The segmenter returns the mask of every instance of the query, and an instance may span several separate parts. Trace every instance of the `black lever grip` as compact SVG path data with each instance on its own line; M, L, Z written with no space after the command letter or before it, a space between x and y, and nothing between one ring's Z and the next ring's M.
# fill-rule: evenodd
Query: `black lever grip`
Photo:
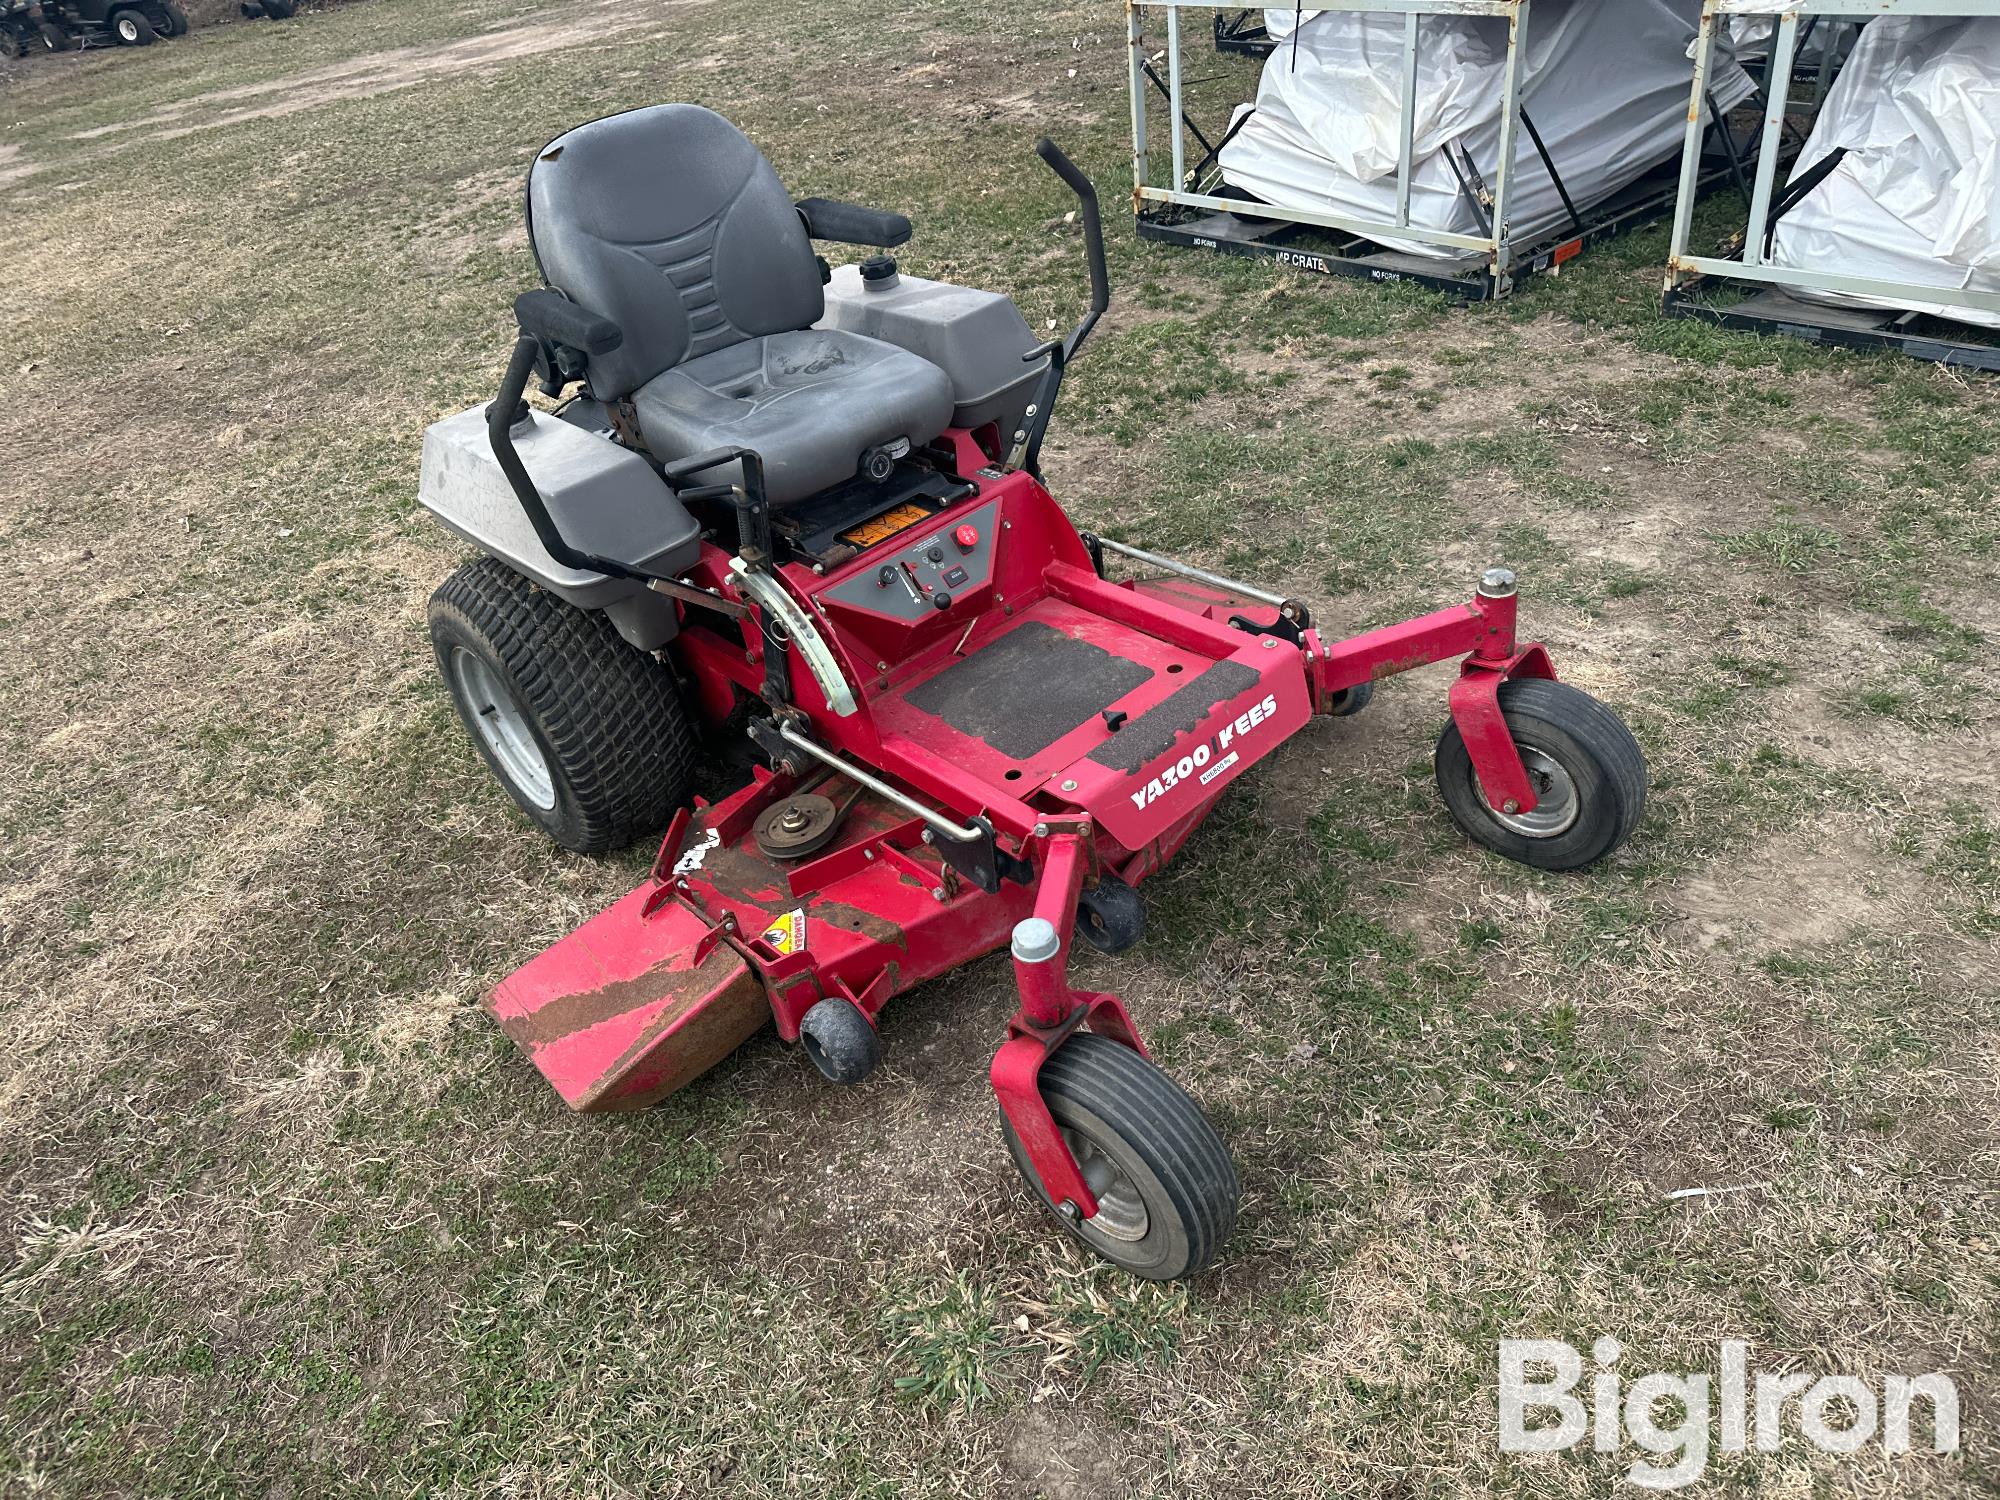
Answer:
M1088 177L1049 139L1045 137L1037 142L1036 153L1079 198L1091 283L1091 309L1065 339L1065 354L1072 357L1110 303L1110 292L1097 195Z

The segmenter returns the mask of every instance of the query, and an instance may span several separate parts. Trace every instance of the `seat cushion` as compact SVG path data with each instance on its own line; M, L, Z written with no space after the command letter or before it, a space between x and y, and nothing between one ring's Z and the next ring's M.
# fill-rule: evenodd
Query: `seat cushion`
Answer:
M763 460L768 500L776 507L795 502L855 476L864 450L902 438L920 446L944 431L953 410L952 383L940 367L890 344L838 330L810 329L758 337L694 358L646 382L633 396L641 432L655 458L666 463L715 447L739 446L755 450Z

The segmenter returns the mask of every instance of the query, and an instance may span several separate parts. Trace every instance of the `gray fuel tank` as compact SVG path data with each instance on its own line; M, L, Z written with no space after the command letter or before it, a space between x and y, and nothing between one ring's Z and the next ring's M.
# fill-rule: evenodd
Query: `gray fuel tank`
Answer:
M857 265L837 267L825 289L825 313L819 325L881 340L918 355L943 369L953 384L954 400L953 426L973 428L987 422L997 422L1004 446L1018 429L1047 360L1024 363L1023 355L1040 344L1011 300L1003 295L935 281L896 272L878 280L864 280Z

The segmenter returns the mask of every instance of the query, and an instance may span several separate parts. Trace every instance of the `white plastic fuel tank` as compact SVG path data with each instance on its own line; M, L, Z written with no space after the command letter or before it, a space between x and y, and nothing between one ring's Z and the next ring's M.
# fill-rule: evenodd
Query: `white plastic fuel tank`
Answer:
M887 256L859 265L836 267L825 290L825 314L819 325L881 340L925 358L945 371L954 386L954 425L973 429L987 422L997 423L1004 446L1021 424L1046 360L1025 363L1023 355L1041 344L1009 297L900 273Z

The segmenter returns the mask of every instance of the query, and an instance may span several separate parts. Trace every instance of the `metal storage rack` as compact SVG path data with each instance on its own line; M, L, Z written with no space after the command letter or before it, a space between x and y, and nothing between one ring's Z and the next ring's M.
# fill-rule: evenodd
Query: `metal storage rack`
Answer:
M1506 296L1520 277L1556 270L1594 241L1656 221L1670 213L1684 182L1670 163L1583 214L1570 204L1571 223L1526 243L1513 235L1508 218L1509 192L1523 167L1516 148L1525 133L1536 157L1525 169L1548 171L1567 205L1569 195L1520 98L1522 48L1532 0L1321 0L1312 9L1397 14L1406 18L1400 67L1402 112L1396 217L1391 220L1272 206L1198 188L1221 186L1215 163L1227 132L1214 139L1188 116L1183 81L1183 11L1215 12L1213 32L1218 49L1261 55L1272 49L1259 12L1197 0L1126 0L1135 206L1140 237L1228 254L1260 257L1314 272L1419 284L1472 302ZM1499 16L1509 21L1498 156L1486 181L1480 163L1451 163L1485 233L1472 235L1429 229L1410 222L1420 17L1425 15ZM1726 124L1715 130L1711 111L1703 106L1693 127L1709 144L1697 147L1694 192L1746 182L1744 159ZM1171 186L1150 180L1149 89L1165 102L1170 124ZM1165 77L1150 57L1142 19L1146 11L1165 11ZM1460 252L1449 260L1387 249L1373 242L1384 237L1423 242ZM1187 138L1191 133L1204 153L1189 171Z
M1779 21L1767 74L1763 143L1739 251L1712 257L1689 252L1703 148L1700 128L1691 121L1682 163L1682 191L1675 213L1663 306L1667 316L1700 319L1748 331L1785 334L1831 345L1891 350L1935 362L2000 371L2000 334L1912 310L1883 310L1814 303L1788 294L1792 290L1850 293L1884 300L2000 312L2000 294L1847 275L1829 270L1774 266L1767 259L1771 227L1812 184L1812 165L1781 193L1777 186L1778 151L1799 44L1808 27L1824 19L1859 22L1882 16L2000 17L1999 0L1754 0L1706 0L1694 65L1693 100L1704 98L1723 21L1734 16L1775 16ZM1745 291L1740 301L1720 299Z
M1269 54L1277 44L1269 35L1260 9L1236 9L1217 13L1214 19L1215 46L1218 52L1234 52L1261 57Z

